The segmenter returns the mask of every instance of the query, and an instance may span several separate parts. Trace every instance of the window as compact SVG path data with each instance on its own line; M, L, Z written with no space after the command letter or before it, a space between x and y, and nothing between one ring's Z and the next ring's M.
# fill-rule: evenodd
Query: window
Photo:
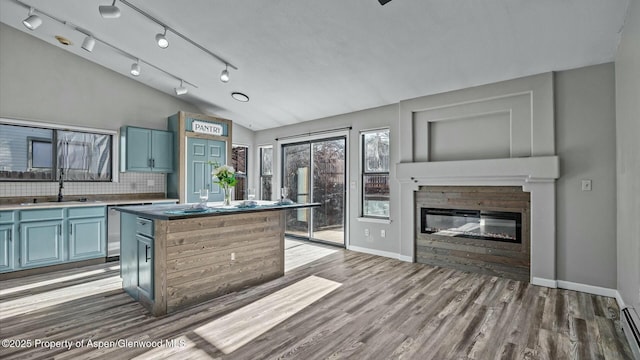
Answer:
M0 124L0 180L11 181L55 181L59 173L64 170L64 180L69 181L112 181L112 135L104 134L43 128L31 126Z
M241 200L245 199L245 195L247 190L247 165L248 147L244 146L236 145L232 145L232 160L231 165L236 171L236 178L238 181L235 187L235 191L234 200Z
M270 146L266 147L261 147L260 150L260 199L265 200L271 200L272 188L273 164L273 148Z
M362 182L363 186L362 211L362 216L366 217L389 218L389 129L387 129L363 132L361 135L362 153Z

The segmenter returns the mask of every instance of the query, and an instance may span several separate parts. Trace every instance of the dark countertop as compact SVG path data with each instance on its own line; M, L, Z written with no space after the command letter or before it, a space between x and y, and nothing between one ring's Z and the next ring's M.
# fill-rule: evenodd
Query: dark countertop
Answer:
M253 207L241 207L242 202L238 201L227 207L222 206L221 203L208 203L207 210L200 212L191 212L195 204L148 205L138 206L130 206L114 207L115 210L140 216L148 219L167 220L175 220L214 216L227 215L256 212L269 211L274 211L303 208L319 207L321 203L311 203L299 204L295 203L289 204L282 204L271 201L258 201L258 205Z

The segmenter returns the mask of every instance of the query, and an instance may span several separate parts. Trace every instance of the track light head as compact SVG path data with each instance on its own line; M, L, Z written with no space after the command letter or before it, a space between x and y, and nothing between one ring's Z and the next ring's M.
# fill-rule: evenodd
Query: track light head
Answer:
M131 75L135 76L139 76L141 72L141 69L139 63L139 58L136 62L131 65L131 69L130 71Z
M228 68L228 66L229 65L225 64L225 69L221 72L220 79L222 82L227 83L230 79Z
M184 86L183 81L181 79L180 86L175 88L175 92L178 96L186 94L188 91L188 89Z
M99 6L99 12L102 17L106 19L119 18L121 14L120 9L116 6L115 5L116 0L114 0L112 4L113 5L103 5Z
M36 29L42 24L42 20L38 15L34 14L34 9L30 8L29 12L29 16L25 19L23 21L24 26L31 30L35 30Z
M169 45L169 43L166 37L166 33L167 31L165 27L164 32L165 33L158 33L155 37L155 39L159 47L164 49L168 47Z
M86 36L83 42L81 48L89 52L92 52L96 42L94 38L90 35Z

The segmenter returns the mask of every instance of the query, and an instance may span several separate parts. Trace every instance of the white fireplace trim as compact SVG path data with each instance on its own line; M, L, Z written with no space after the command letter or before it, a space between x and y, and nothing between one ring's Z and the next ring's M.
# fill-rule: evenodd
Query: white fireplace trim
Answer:
M396 173L401 188L400 211L400 256L404 258L415 259L415 210L414 193L421 186L521 186L525 192L529 192L531 197L531 284L557 288L556 267L556 250L555 181L559 176L559 160L557 156L535 157L483 160L408 163L397 164Z

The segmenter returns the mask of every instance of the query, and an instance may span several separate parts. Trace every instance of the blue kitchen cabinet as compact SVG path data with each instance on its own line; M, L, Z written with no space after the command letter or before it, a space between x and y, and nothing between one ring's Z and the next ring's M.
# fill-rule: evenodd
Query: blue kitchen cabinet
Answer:
M95 207L72 207L67 209L67 220L69 252L68 260L74 261L102 257L106 257L106 208L103 206Z
M69 260L80 260L106 256L106 241L105 243L106 223L104 217L100 218L74 219L69 220L68 226L69 230Z
M0 211L0 272L5 272L13 270L15 263L16 254L15 253L17 239L14 221L14 211Z
M149 299L153 299L152 293L153 285L153 278L152 274L153 268L153 248L152 246L153 240L141 234L136 234L137 246L137 285L138 289L144 292Z
M152 172L173 172L173 133L165 131L151 130L151 144Z
M12 270L14 266L14 226L11 224L2 224L0 227L0 272Z
M37 221L20 223L20 247L19 264L20 268L28 268L32 267L58 264L64 262L63 231L63 219L58 220Z
M120 253L121 276L122 280L123 290L138 301L142 295L148 299L153 300L154 296L154 279L153 274L154 252L154 221L149 219L138 217L132 214L121 212Z
M121 142L120 148L121 156L121 171L144 172L173 172L173 132L164 131L127 126L121 128L120 132Z
M106 206L86 206L70 207L60 206L37 209L6 211L0 212L0 272L6 272L53 265L69 262L106 257Z

